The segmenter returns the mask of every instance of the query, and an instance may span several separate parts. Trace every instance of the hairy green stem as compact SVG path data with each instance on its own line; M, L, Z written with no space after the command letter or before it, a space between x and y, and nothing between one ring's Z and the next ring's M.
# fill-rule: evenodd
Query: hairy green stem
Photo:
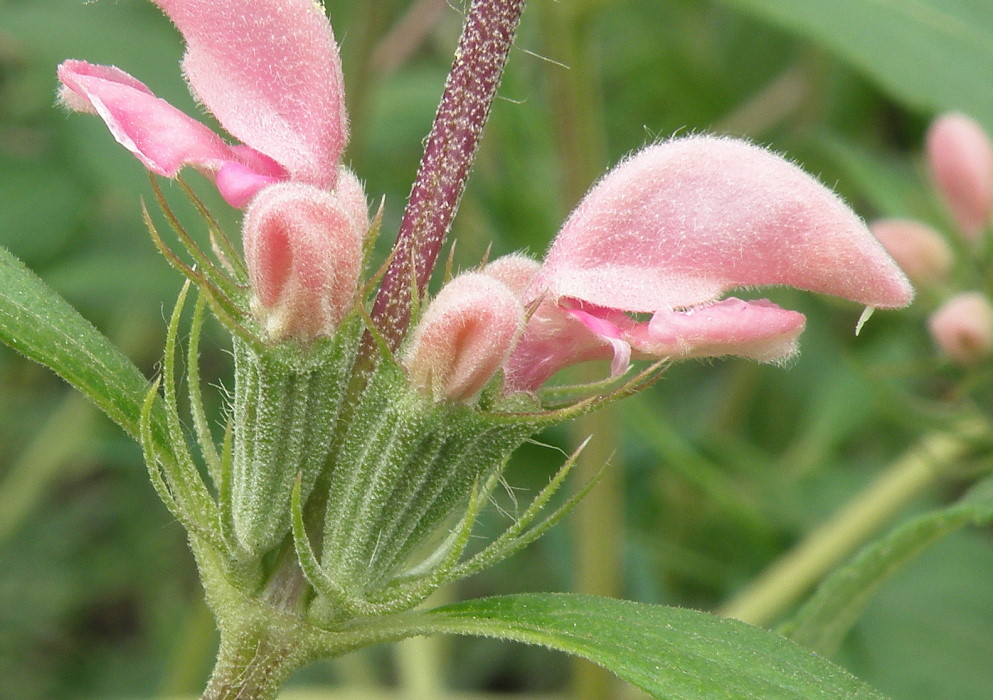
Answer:
M201 700L268 700L276 697L280 686L285 679L299 665L292 647L293 641L271 637L263 627L222 636L221 646L213 673Z

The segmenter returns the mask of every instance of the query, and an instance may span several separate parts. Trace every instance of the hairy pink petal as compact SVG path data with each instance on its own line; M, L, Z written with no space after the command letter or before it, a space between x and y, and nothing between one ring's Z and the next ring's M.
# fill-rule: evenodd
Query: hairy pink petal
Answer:
M489 263L482 268L481 272L500 281L508 287L518 298L523 299L527 290L531 285L540 270L541 264L537 261L522 253L514 253L500 257Z
M117 141L131 152L153 173L173 178L184 165L191 164L210 172L218 169L226 162L238 161L236 153L207 127L153 95L146 86L117 68L90 64L82 61L66 61L58 68L58 76L63 85L60 93L64 103L75 110L95 112L102 118Z
M619 330L612 336L603 337L594 332L585 321L590 320L578 311L592 315L591 309L569 310L548 301L541 302L529 319L520 340L516 345L505 363L506 391L534 391L561 369L582 362L614 358L612 372L617 373L625 368L619 366L624 355L630 356L629 348L626 352L616 341L620 339ZM599 309L602 316L616 318L622 314ZM604 325L598 328L603 333Z
M193 92L230 134L284 166L292 179L328 189L334 188L338 161L347 140L347 125L340 60L331 27L321 6L313 0L154 0L177 26L188 44L183 66Z
M993 354L993 307L985 296L978 292L968 292L956 295L944 303L930 318L928 324L930 332L936 343L947 355L960 364L971 365Z
M943 236L931 227L915 220L903 219L883 219L872 222L870 229L876 237L914 284L934 284L945 279L952 268L954 256L950 246Z
M963 233L970 238L976 238L988 223L993 212L993 144L981 126L968 116L957 113L948 113L933 121L926 138L926 149L930 168L936 185L944 198L953 217Z
M60 97L63 103L74 110L94 113L102 118L117 141L129 150L152 172L167 177L175 177L182 167L190 165L213 177L219 190L229 204L241 209L261 187L286 179L286 171L270 158L246 146L230 146L206 126L158 98L141 82L115 67L70 60L63 63L57 71L61 82Z
M579 321L598 338L610 346L613 354L611 365L611 376L618 376L624 373L630 365L632 350L630 343L623 328L631 325L626 317L621 314L612 313L602 316L579 309L569 309L568 314ZM606 316L614 316L614 321ZM621 326L614 322L619 321Z
M368 230L370 225L368 204L364 187L354 173L344 166L339 166L335 194L344 212L350 217L356 230L361 232L363 238Z
M502 365L524 326L524 309L510 289L492 277L479 273L466 273L455 278L445 285L429 306L414 332L404 356L404 362L415 385L431 393L435 398L453 401L466 401L477 395Z
M681 359L707 357L736 356L767 362L786 359L796 353L798 337L805 325L805 317L800 313L784 309L766 300L745 301L734 298L682 311L660 310L647 322L636 321L620 311L598 307L567 299L560 305L543 302L531 319L522 338L507 361L508 389L530 391L536 389L559 370L580 362L611 358L611 375L617 376L627 370L631 359Z
M636 312L652 312L665 308L682 308L712 301L730 289L743 286L784 285L839 296L872 306L895 307L907 305L913 294L907 280L853 212L841 200L802 170L764 149L737 140L711 137L688 137L650 147L619 165L588 193L555 240L531 292L532 296L572 297L602 306Z
M766 300L745 301L735 298L729 298L712 304L683 311L664 310L656 312L648 323L634 325L628 329L625 336L639 354L654 358L682 358L733 355L767 362L787 358L796 352L796 340L805 326L805 317L797 312L784 309Z
M362 264L362 234L334 195L323 190L300 183L281 183L264 188L253 200L246 212L243 228L245 256L254 295L256 312L271 339L278 340L289 337L304 341L332 333L352 307Z
M227 203L236 208L244 208L258 191L267 186L284 180L286 178L258 173L239 163L229 162L220 168L215 177L215 183L219 191Z

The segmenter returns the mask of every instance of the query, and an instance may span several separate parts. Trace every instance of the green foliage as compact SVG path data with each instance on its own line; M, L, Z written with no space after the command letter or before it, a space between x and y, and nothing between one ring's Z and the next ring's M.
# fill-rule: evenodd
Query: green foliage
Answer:
M434 609L425 614L424 630L488 636L545 646L593 660L654 697L667 700L705 700L716 697L755 698L819 698L882 699L880 694L824 659L769 632L732 620L726 620L696 611L586 596L559 594L526 594L474 600Z
M140 431L139 423L148 381L127 357L111 342L7 251L0 247L0 340L30 359L53 370L93 402L133 438L138 439ZM171 455L172 449L165 435L164 414L161 404L154 404L150 432L155 450L166 456Z
M926 548L947 535L967 525L980 526L993 523L993 478L988 478L974 487L960 502L912 518L866 548L849 564L833 573L797 614L779 631L806 647L827 655L835 653L846 635L861 615L878 588L891 576L903 568Z
M830 3L808 0L781 2L777 0L721 0L727 3L774 22L794 34L807 37L840 56L881 85L896 98L909 106L928 111L956 109L972 115L993 130L993 95L989 90L977 89L978 85L993 82L993 6L983 0L838 0Z

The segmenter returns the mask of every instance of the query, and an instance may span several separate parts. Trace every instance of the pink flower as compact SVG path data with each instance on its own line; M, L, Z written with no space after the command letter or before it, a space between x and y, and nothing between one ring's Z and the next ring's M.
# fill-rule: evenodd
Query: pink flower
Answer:
M245 214L244 227L245 258L254 295L252 302L254 311L270 340L278 341L288 337L304 342L332 334L353 305L362 265L362 238L367 226L364 200L351 201L321 189L300 183L278 183L265 188L254 197ZM354 177L347 171L343 171L342 182ZM343 192L353 188L339 187Z
M968 239L976 239L988 223L993 212L993 143L980 125L968 116L958 113L947 113L936 119L929 128L926 140L928 161L934 181L956 223Z
M968 292L955 295L944 303L929 319L928 327L936 343L948 356L961 365L973 365L993 353L993 307L985 296L978 292Z
M954 255L952 249L942 235L928 225L909 219L882 219L872 222L870 227L871 231L914 284L920 285L937 284L946 279L954 263Z
M331 27L320 5L311 0L267 0L224 2L213 0L154 0L176 25L188 44L182 67L193 94L242 145L231 146L205 126L155 96L144 84L117 68L70 60L58 67L62 101L72 109L97 113L105 122L116 140L131 151L151 172L173 178L183 166L190 165L212 177L223 196L232 206L243 207L262 186L287 179L332 191L337 183L340 159L348 134L340 60Z
M519 300L508 286L491 276L478 273L465 273L451 280L431 302L413 333L404 356L404 363L414 384L437 399L456 401L468 401L478 394L503 364L524 326L524 310Z
M837 196L797 167L770 152L738 140L710 137L689 137L651 146L625 161L595 185L566 222L521 298L525 306L539 304L506 366L509 390L533 390L564 366L586 360L611 357L614 374L625 371L631 357L668 358L737 355L770 362L793 355L806 318L765 300L747 301L722 296L733 289L780 284L837 296L875 307L902 307L909 303L913 292L906 278L860 220ZM630 314L651 315L646 321ZM518 275L524 265L512 265Z

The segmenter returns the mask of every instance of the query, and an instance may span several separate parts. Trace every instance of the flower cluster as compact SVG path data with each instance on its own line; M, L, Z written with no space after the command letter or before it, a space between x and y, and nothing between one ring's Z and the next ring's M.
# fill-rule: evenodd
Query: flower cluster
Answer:
M476 394L497 369L505 370L507 391L534 390L559 369L579 361L609 357L614 375L624 372L631 359L737 355L770 362L792 355L804 323L802 315L765 302L720 297L733 288L788 285L884 308L907 305L911 295L909 286L855 215L833 194L795 166L765 150L740 141L702 136L677 139L650 147L628 158L593 188L561 230L542 265L516 255L453 281L430 307L404 354L413 380L438 396L461 401ZM306 340L331 334L353 303L361 266L361 241L369 223L362 184L339 161L348 137L340 63L332 31L320 8L308 0L275 3L263 13L200 0L156 0L184 35L188 46L182 67L195 96L242 145L230 146L203 125L155 97L147 87L117 68L67 60L59 70L65 104L101 115L115 137L155 173L170 177L189 164L212 178L227 202L247 210L243 231L255 311L272 341L288 337ZM981 201L968 171L993 165L945 158L938 177L959 204L955 210L974 232L982 218ZM636 321L630 314L652 314L649 321Z
M985 279L989 261L991 224L993 220L993 142L976 121L961 113L949 113L938 117L931 125L926 136L926 156L933 184L952 221L955 234L950 240L930 226L912 219L886 219L872 222L872 231L912 281L939 302L928 321L928 328L936 344L942 352L958 364L970 366L993 355L993 305L990 301L989 281ZM966 284L978 284L983 291L960 289L960 280L965 277L973 278ZM958 267L963 275L952 276Z
M623 392L599 389L566 407L543 405L542 386L560 370L581 361L607 360L613 377L622 377L634 361L735 355L773 363L795 354L805 317L765 300L725 296L742 288L784 285L884 308L904 307L913 296L910 284L860 219L839 198L795 165L758 146L728 138L693 136L654 144L628 157L591 189L560 230L542 262L515 253L449 280L415 315L413 326L395 353L379 336L369 297L377 279L362 281L375 223L370 221L363 185L341 162L348 135L339 57L330 24L314 0L259 0L253 3L206 0L155 0L187 40L183 71L196 98L239 144L232 145L118 68L68 60L59 69L64 104L100 115L115 138L155 174L173 178L186 165L209 177L229 204L244 209L241 256L223 244L220 265L212 264L159 199L197 266L187 266L152 233L165 254L195 283L215 314L234 334L235 382L229 433L221 447L213 444L195 385L190 390L194 424L214 487L208 490L187 451L176 404L171 357L164 364L165 397L178 464L165 459L146 443L150 470L164 500L190 530L203 567L221 560L222 578L242 596L268 596L273 606L305 613L309 622L325 628L342 620L411 607L438 585L478 570L535 539L558 515L530 528L539 508L528 508L506 534L461 563L476 513L497 483L508 456L531 434ZM202 301L190 337L190 359L195 364ZM180 304L170 327L170 354L176 343ZM544 505L560 478L535 499ZM637 378L613 386L639 387Z

